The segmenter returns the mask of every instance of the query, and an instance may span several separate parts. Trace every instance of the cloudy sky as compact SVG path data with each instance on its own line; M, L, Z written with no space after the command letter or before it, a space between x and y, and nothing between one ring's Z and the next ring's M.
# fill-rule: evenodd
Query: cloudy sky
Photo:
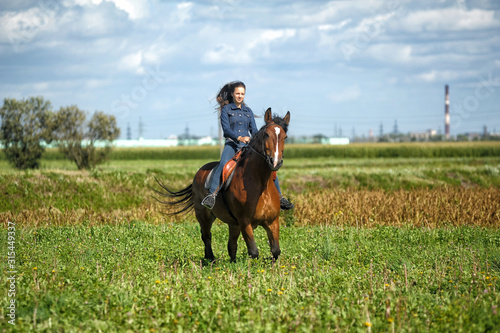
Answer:
M262 115L268 106L281 115L290 110L292 117L289 135L368 136L371 129L374 134L393 132L396 122L399 132L421 132L431 129L444 131L444 85L450 85L451 133L481 132L486 124L488 131L500 131L500 2L496 0L450 0L284 1L216 0L194 1L140 0L0 0L0 97L20 99L40 95L51 101L55 110L62 106L75 105L90 113L99 110L116 115L124 139L129 125L133 138L137 137L142 120L144 138L157 139L188 131L197 136L217 135L217 122L214 97L220 87L228 81L241 80L247 84L246 101L256 115ZM260 117L256 125L263 125Z

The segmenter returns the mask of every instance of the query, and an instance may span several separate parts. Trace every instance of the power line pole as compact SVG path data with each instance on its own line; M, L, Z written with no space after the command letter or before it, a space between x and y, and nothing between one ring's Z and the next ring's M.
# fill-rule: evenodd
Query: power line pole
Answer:
M127 126L127 140L131 140L132 138L130 123L128 123Z
M447 85L445 85L445 138L448 139L450 138L450 122L449 103L449 86Z
M141 116L140 118L139 116L138 132L138 137L139 139L143 138L144 125L143 124Z

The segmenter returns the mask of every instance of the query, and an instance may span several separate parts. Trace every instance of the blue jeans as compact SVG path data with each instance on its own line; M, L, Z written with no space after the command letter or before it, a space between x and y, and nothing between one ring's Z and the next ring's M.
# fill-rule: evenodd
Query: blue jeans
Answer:
M233 157L237 152L246 145L241 143L237 144L228 140L225 145L222 153L221 158L219 163L214 169L210 186L209 191L210 195L211 194L215 193L220 184L223 168L228 161L233 158ZM274 182L277 189L281 196L281 190L279 184L278 178L277 176Z

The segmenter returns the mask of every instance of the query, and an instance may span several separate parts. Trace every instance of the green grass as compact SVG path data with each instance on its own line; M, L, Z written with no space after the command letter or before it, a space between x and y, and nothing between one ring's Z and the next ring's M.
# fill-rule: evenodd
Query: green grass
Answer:
M134 221L124 225L56 227L35 229L18 227L16 234L17 306L15 327L2 320L0 329L15 331L123 331L146 332L152 331L265 332L323 332L336 329L342 332L389 331L455 331L474 332L493 331L500 327L498 281L500 274L500 231L480 228L424 229L381 227L372 229L340 228L330 226L282 228L280 240L283 255L275 264L265 259L247 260L245 243L240 239L237 263L231 265L226 250L227 226L216 223L213 228L214 250L219 259L212 265L201 265L203 249L198 226L191 220L181 224L152 225ZM269 252L264 231L259 227L256 231L257 244L264 258ZM8 298L5 292L0 295L2 304L7 304ZM6 239L6 230L1 230L1 238Z
M286 180L285 186L294 187L302 184L313 189L320 187L342 188L377 189L391 190L398 189L405 189L430 188L442 186L460 186L464 185L486 187L500 187L500 157L469 158L465 157L457 158L451 157L449 158L361 158L357 159L317 158L311 159L299 158L286 160L283 167L279 173L279 177Z
M75 165L62 159L53 150L43 158L40 170L22 172L13 169L0 157L0 222L6 227L0 230L3 273L9 276L7 220L12 216L18 217L15 234L16 304L16 327L7 323L9 281L2 279L0 331L30 331L233 332L323 332L468 331L478 332L497 331L499 327L500 228L453 227L446 221L431 221L437 229L406 227L382 227L382 220L369 221L372 228L339 227L333 218L330 224L302 227L297 215L308 218L300 203L315 211L310 201L300 202L295 212L282 217L280 239L282 255L275 264L266 259L248 260L244 242L240 238L237 263L230 264L226 249L228 229L218 221L213 227L214 251L218 259L213 265L202 265L203 244L193 215L188 215L173 223L162 217L148 187L154 184L153 174L176 189L186 186L203 164L216 159L217 151L212 148L177 149L173 150L124 150L94 171L77 171ZM416 194L432 189L439 197L449 189L471 189L470 202L495 202L500 184L500 146L488 143L471 144L409 145L354 145L347 147L293 146L287 149L284 167L278 172L285 195L309 200L307 194L350 193L365 195L382 190L391 193L400 189ZM270 255L264 229L257 228L256 239L262 258ZM69 225L56 216L69 216L76 225ZM473 195L479 193L491 193L491 199ZM491 207L493 222L499 208ZM443 203L457 206L457 200ZM351 226L358 216L352 216Z
M446 142L424 143L356 143L347 145L299 144L286 144L285 153L288 158L316 158L320 157L337 158L419 158L488 157L500 156L500 141L484 141L479 142ZM129 148L114 148L110 156L110 160L124 160L128 161L139 160L190 160L194 159L211 160L219 159L220 148L216 146L184 147L151 147ZM49 148L44 152L42 161L52 161L65 160L64 155L55 148ZM5 161L5 155L0 153L0 161Z
M22 172L0 167L0 192L5 194L5 200L0 201L0 212L18 212L24 209L32 209L51 206L60 210L92 207L96 209L131 209L148 202L154 202L149 186L155 186L154 175L170 186L180 189L191 182L197 170L208 161L204 160L149 160L133 161L110 161L93 171L77 171L75 167L62 161L44 161L40 170ZM278 173L283 191L290 196L320 188L343 189L349 188L360 189L381 189L385 190L431 188L451 186L456 187L500 187L500 157L487 157L485 158L433 158L338 159L330 158L302 159L287 159L283 167Z

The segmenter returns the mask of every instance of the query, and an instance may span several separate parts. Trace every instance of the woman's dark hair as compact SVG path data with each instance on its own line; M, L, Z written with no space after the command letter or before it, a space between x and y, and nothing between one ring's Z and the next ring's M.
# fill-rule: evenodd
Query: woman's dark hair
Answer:
M234 81L224 85L220 90L216 97L216 99L219 105L218 109L221 109L226 105L234 102L233 99L232 93L234 93L235 88L239 87L243 87L246 91L246 87L244 83L240 81Z

